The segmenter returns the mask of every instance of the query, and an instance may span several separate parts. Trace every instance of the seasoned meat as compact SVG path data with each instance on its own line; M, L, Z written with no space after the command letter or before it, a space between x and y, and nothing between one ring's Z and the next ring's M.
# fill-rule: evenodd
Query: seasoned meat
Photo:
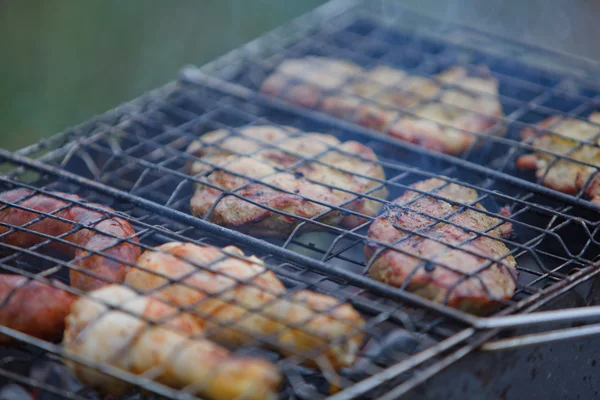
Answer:
M387 194L385 187L380 187L379 180L385 179L383 169L376 163L377 157L371 149L355 141L341 142L333 136L317 133L305 133L289 128L281 128L274 126L251 126L240 129L236 135L222 129L208 133L189 146L188 151L203 160L189 164L190 174L201 180L191 201L191 208L193 215L208 219L217 224L250 232L258 235L287 237L301 221L293 216L314 218L324 213L318 220L328 225L340 225L352 228L364 223L364 218L331 208L326 205L340 206L367 216L375 216L380 208L382 203L351 193L367 193L376 198L384 198ZM222 193L229 190L242 198ZM264 184L252 182L260 179Z
M453 67L431 78L410 75L403 71L381 65L371 70L365 70L349 62L319 57L308 58L285 60L263 83L261 90L266 93L306 107L316 108L338 117L351 120L359 124L423 146L430 149L451 154L458 154L469 148L473 144L475 137L466 132L484 135L491 134L490 129L503 115L502 108L498 100L498 83L484 67L474 76L470 76L464 68ZM502 131L496 130L495 135Z
M7 274L0 274L0 325L49 341L60 339L64 330L64 322L75 296L55 286L30 280L23 276ZM11 344L17 341L7 335L0 335L0 344Z
M512 227L507 222L498 226L500 220L471 209L461 209L461 204L472 205L479 197L475 190L454 184L449 184L439 179L430 179L411 185L415 189L427 193L432 193L448 201L438 199L409 190L390 205L386 212L373 222L368 233L370 241L365 248L366 259L372 259L369 271L370 277L393 286L402 287L425 298L476 314L483 314L495 307L500 301L510 299L515 291L517 274L516 262L503 242L496 239L510 234ZM433 217L446 219L451 223L437 222ZM487 233L490 237L479 235L468 230ZM393 245L393 249L385 248L383 244ZM473 206L483 210L479 203ZM416 231L424 236L411 233ZM490 264L489 259L497 260ZM448 246L455 245L456 249Z
M75 302L66 320L67 328L65 332L64 347L68 352L101 364L108 364L134 374L145 374L160 383L179 389L187 388L194 394L209 399L244 399L253 400L276 399L281 376L276 367L268 361L255 358L235 356L225 349L202 337L202 328L191 316L163 303L159 300L138 295L130 289L119 285L111 285L95 291ZM68 366L83 383L119 398L130 388L130 384L68 360ZM112 309L108 306L121 308Z
M253 256L244 258L244 253L236 247L228 246L222 250L212 247L204 247L188 243L167 243L143 254L139 260L140 269L132 269L127 275L126 284L143 292L182 306L192 305L201 324L205 325L207 337L230 347L234 347L253 342L257 337L273 343L275 349L285 354L312 355L307 362L308 366L321 365L326 360L333 369L350 366L355 360L363 336L361 332L364 322L359 313L350 306L326 295L304 290L289 294L280 280L270 271L265 268L263 261ZM182 283L169 284L167 277Z
M581 120L559 116L550 117L537 124L537 128L527 128L523 130L522 135L523 141L530 143L540 151L521 156L517 161L517 166L523 169L535 169L537 177L544 185L565 193L575 194L582 190L595 204L600 204L600 178L597 173L600 166L600 118L600 112L594 112L589 117L589 123ZM558 158L554 155L570 157L573 161Z
M134 263L141 252L139 246L121 240L128 238L137 243L135 232L129 223L121 218L109 217L103 212L72 204L68 201L41 194L34 194L30 189L18 189L0 193L0 202L16 203L20 206L35 211L27 211L20 208L7 206L0 210L0 221L8 225L17 226L27 225L27 230L56 237L63 235L73 229L78 225L83 227L61 239L74 245L68 244L53 240L48 246L74 257L74 268L69 270L71 286L84 291L92 290L111 283L123 281L130 263ZM49 239L41 235L16 230L0 239L2 242L15 246L26 248ZM56 192L58 196L69 200L82 201L79 196ZM96 204L90 204L91 207L102 209L110 213L115 212L111 208ZM40 213L51 214L66 221L62 221L52 218L42 217ZM0 234L8 232L11 228L0 224ZM90 254L91 251L103 254ZM29 224L40 217L39 221Z
M89 204L95 208L99 208L107 212L92 210L83 206L73 205L67 200L82 201L79 196L62 193L55 193L67 201L42 194L37 194L28 189L17 189L0 193L0 220L4 225L0 225L1 242L13 246L27 248L46 241L51 237L60 237L66 243L53 240L45 246L74 257L73 268L69 270L71 287L85 291L92 290L114 282L123 282L130 263L134 263L141 252L139 246L122 240L128 238L133 242L137 242L135 232L129 223L123 219L107 216L115 210L96 204ZM49 341L61 338L65 319L74 298L72 294L53 286L34 281L27 282L25 277L0 273L0 324L27 334ZM16 342L7 336L0 336L0 343L11 343ZM23 227L29 231L12 230L9 226ZM72 233L64 235L77 226L81 227ZM44 217L42 213L51 214L56 218ZM9 204L18 204L23 209ZM101 254L89 254L96 251Z

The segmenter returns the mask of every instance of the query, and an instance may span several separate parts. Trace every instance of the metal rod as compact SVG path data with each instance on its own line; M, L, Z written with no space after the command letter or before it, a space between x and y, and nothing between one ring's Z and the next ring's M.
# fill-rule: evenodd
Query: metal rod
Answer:
M464 341L474 335L476 331L472 328L468 328L426 350L421 352L406 360L396 364L362 381L351 387L328 398L330 400L351 400L368 392L380 385L400 375L430 359L436 354L447 350Z
M475 328L482 329L510 328L557 322L570 322L586 320L591 320L600 318L600 306L584 307L549 311L545 311L520 315L512 315L496 317L482 318L475 323Z
M183 80L196 85L201 84L222 92L256 102L304 116L311 119L338 126L369 138L395 146L424 156L446 161L453 165L457 165L468 170L475 171L522 188L551 198L555 198L566 203L594 210L600 212L600 206L582 198L578 198L538 184L465 160L455 156L429 150L421 146L406 142L347 121L341 120L318 111L308 109L256 92L237 84L223 80L217 77L205 74L201 69L194 66L186 66L181 73Z
M483 351L492 351L507 350L529 346L548 344L562 341L585 338L600 335L600 324L594 324L589 326L575 327L555 330L547 332L530 334L504 339L487 342L479 348Z
M432 309L442 314L469 325L474 325L477 318L473 316L443 305L431 302L421 297L376 281L361 275L343 269L327 263L322 262L241 233L216 225L212 224L188 214L172 209L142 198L64 170L21 155L14 154L7 150L0 148L0 158L25 166L34 170L60 177L119 199L130 202L150 211L170 218L176 221L195 226L221 236L230 238L266 251L281 258L306 266L318 271L347 280L384 296L408 302L425 308Z

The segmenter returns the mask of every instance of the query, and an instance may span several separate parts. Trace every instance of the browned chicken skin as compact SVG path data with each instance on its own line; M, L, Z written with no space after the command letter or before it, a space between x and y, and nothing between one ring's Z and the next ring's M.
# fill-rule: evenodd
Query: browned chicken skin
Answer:
M368 160L378 161L374 152L364 145L351 141L341 143L334 136L316 133L302 133L292 128L281 128L274 126L251 126L240 129L239 133L231 136L224 129L208 133L189 146L188 151L203 160L189 164L190 173L216 188L199 183L191 202L192 214L203 218L208 216L212 222L258 235L287 237L301 221L293 215L309 219L327 213L318 220L328 225L342 225L349 228L357 226L364 222L364 218L356 215L348 215L325 205L340 206L367 216L375 216L381 206L380 202L355 195L371 191L370 196L383 199L387 194L385 187L379 188L379 180L385 179L382 167ZM223 190L234 192L244 199L231 195L223 196ZM217 170L206 164L223 166L223 170ZM254 179L265 183L249 183ZM319 228L311 223L310 229ZM344 190L331 189L331 185ZM278 212L288 213L293 216L283 215ZM250 203L246 200L255 201L258 205ZM277 211L271 211L264 207L269 207Z
M361 329L364 323L360 315L348 304L341 303L335 298L304 290L286 297L286 289L278 278L266 268L261 260L252 256L246 260L235 256L245 256L237 247L229 246L222 250L211 247L203 247L188 243L167 243L143 254L139 261L140 269L132 269L127 275L126 284L143 292L182 306L193 305L197 318L206 328L205 335L218 342L233 347L252 342L257 338L264 338L285 354L303 354L314 352L314 357L307 364L338 368L349 366L354 362L362 339ZM166 277L182 282L182 284L168 283Z
M130 238L131 241L136 242L135 232L128 222L120 218L113 217L107 218L105 213L77 205L70 205L70 201L40 194L32 195L32 191L25 189L15 189L0 194L0 201L19 204L19 206L37 211L33 212L10 206L0 210L0 221L11 226L21 226L41 217L39 213L47 213L70 222L66 222L44 217L39 221L27 226L28 230L55 237L62 235L74 228L75 224L95 229L80 229L62 239L75 245L65 244L53 240L48 246L74 257L74 266L80 269L100 276L101 279L71 268L70 273L70 284L75 288L86 291L95 289L114 282L122 282L128 269L128 263L134 263L141 252L140 247L128 242L120 242L120 239ZM26 232L16 231L0 238L3 243L25 248L49 240L41 235ZM79 196L56 192L60 197L76 201L83 201ZM99 204L90 204L91 207L103 209L111 213L115 211ZM8 232L10 228L0 225L0 234ZM89 254L88 250L104 254ZM104 256L114 257L117 261Z
M67 319L67 328L65 332L64 346L67 351L97 363L108 364L134 374L146 374L156 381L174 388L190 390L194 394L213 400L246 399L251 400L276 399L281 377L277 367L267 361L255 358L235 356L225 349L202 337L202 328L193 317L156 299L140 296L130 289L119 285L111 285L95 291L75 302ZM78 379L90 386L115 396L121 396L131 387L127 382L113 378L69 360L68 365ZM112 310L107 306L120 307Z
M280 97L304 107L316 108L338 117L351 120L359 124L388 134L430 149L451 154L459 154L470 147L476 138L469 133L485 135L504 114L498 99L498 84L485 68L481 68L477 76L470 76L464 68L454 66L431 78L410 75L403 71L385 66L380 66L370 70L365 70L351 62L321 57L307 57L300 59L285 60L263 83L261 89L265 93ZM499 128L494 134L502 133Z
M57 287L35 281L30 281L25 277L17 275L0 274L0 325L22 332L35 337L47 340L57 340L62 336L64 329L64 322L75 296ZM10 344L16 342L13 338L0 334L0 344ZM55 286L58 281L54 281Z
M375 258L371 263L369 274L373 279L398 287L403 287L425 298L476 314L484 314L498 305L499 301L510 299L515 291L517 273L516 262L503 242L496 239L508 235L512 230L511 224L506 223L495 227L501 220L470 209L460 210L460 206L428 196L420 197L421 193L409 191L394 201L387 211L372 223L368 235L373 241L364 248L367 259ZM478 196L475 190L454 184L449 184L439 179L429 179L410 186L425 193L430 193L455 202L469 205L477 200ZM446 219L457 225L441 222L437 223L429 216ZM399 250L387 249L376 243L386 243ZM467 231L486 232L491 238ZM410 232L417 231L430 239ZM469 273L474 273L474 277L465 277ZM478 204L473 206L483 210L482 206ZM498 262L489 262L493 258ZM419 256L427 261L422 262ZM454 245L456 249L447 246Z
M119 239L129 238L135 243L138 239L132 236L136 233L127 221L114 217L107 218L105 213L93 210L77 205L70 205L69 201L34 193L27 189L18 189L0 193L0 200L43 213L51 214L66 221L65 222L43 216L35 212L9 206L0 209L0 222L17 227L26 225L39 218L38 222L25 226L28 230L55 237L62 235L71 230L76 223L96 230L84 228L61 238L74 245L52 241L47 246L74 257L73 265L83 271L69 270L71 287L85 291L92 290L113 282L122 282L129 267L127 263L134 263L141 252L139 247L131 243L119 243ZM71 294L61 289L35 281L27 282L26 278L13 275L0 275L0 324L46 340L60 339L64 326L64 319L74 298ZM7 234L0 239L3 243L24 248L49 240L38 234L16 230L10 234L8 226L0 225L0 234ZM82 201L81 197L63 193L56 193L61 197L72 200ZM96 204L89 205L112 212L115 210ZM3 337L0 342L8 343L13 342L7 337ZM89 255L88 250L103 253ZM88 275L86 272L97 274L100 278ZM103 256L113 256L115 260Z
M518 168L536 170L536 177L542 180L543 184L559 191L571 194L575 194L582 190L595 204L600 204L600 178L597 174L600 160L600 112L594 112L589 117L589 123L578 119L555 116L546 119L537 124L537 128L527 128L523 130L522 135L523 141L529 142L537 149L549 152L550 154L540 151L521 156L517 161ZM560 159L553 155L569 157L575 161Z

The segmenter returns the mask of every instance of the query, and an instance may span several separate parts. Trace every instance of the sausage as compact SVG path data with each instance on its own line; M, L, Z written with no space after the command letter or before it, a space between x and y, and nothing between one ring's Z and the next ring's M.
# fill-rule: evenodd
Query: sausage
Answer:
M276 399L278 387L281 381L281 375L276 366L270 362L259 358L234 355L224 348L202 337L202 328L189 313L182 312L156 299L136 294L133 290L121 285L111 285L92 292L76 301L67 319L64 344L66 350L94 362L111 365L139 375L151 372L151 379L177 389L188 388L193 394L215 400L243 399L250 400ZM94 388L119 397L130 388L130 384L68 360L66 364L80 381ZM110 305L120 309L109 309Z
M80 229L62 239L82 247L80 248L56 241L52 241L49 246L56 250L75 258L74 265L85 272L70 269L70 283L72 287L84 291L96 289L111 283L122 282L128 269L128 263L134 263L141 253L140 247L126 241L119 243L119 238L129 238L136 243L138 238L132 237L135 232L129 223L121 218L113 217L107 218L105 213L77 205L73 205L68 201L41 194L34 194L30 189L15 189L0 194L0 202L17 203L23 207L44 213L51 213L56 217L73 222L72 223L60 221L52 218L44 218L26 227L29 230L56 237L70 231L76 223L93 229ZM0 222L15 226L21 226L41 217L38 213L9 206L0 211ZM4 243L20 247L29 247L47 240L45 237L28 232L16 231L1 238ZM58 196L71 200L82 201L79 196L56 192ZM111 208L96 204L89 205L107 212L115 212ZM4 234L11 229L0 224L0 234ZM102 279L84 273L88 272L99 275ZM103 253L89 255L89 250ZM112 256L115 260L102 256L104 255Z
M64 322L72 303L75 299L74 295L51 285L29 280L25 277L17 275L0 274L0 325L6 326L32 336L49 340L60 339L65 326ZM15 340L5 335L0 335L0 344L10 344Z
M54 237L67 233L77 224L85 227L61 238L82 248L57 241L51 241L47 246L64 254L75 257L73 264L82 271L70 270L70 282L72 287L84 291L92 290L114 282L122 282L129 268L128 263L133 263L141 253L139 246L128 242L119 242L119 238L129 238L135 243L138 239L132 236L136 233L129 223L121 218L107 217L105 212L92 210L82 206L71 204L69 200L82 201L79 196L62 193L55 193L68 201L41 194L36 194L30 189L18 189L0 193L0 202L13 203L38 212L51 214L66 221L41 216L37 213L9 205L0 210L0 222L7 225L0 225L0 240L9 245L26 248L47 240L47 238L34 233L19 231L8 233L12 226L22 226L40 218L25 229ZM75 296L51 285L30 281L18 275L0 274L0 324L19 331L48 341L59 339L64 328L64 320L69 311ZM0 344L8 344L14 341L6 335L0 335ZM90 205L113 213L111 208L95 204ZM89 255L89 251L96 251L104 255L95 254ZM86 272L95 273L98 277L88 275ZM110 259L102 255L113 256L115 260Z

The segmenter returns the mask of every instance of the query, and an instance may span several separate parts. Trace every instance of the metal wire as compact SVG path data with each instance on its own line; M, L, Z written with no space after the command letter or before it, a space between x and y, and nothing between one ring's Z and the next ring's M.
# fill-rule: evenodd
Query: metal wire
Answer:
M81 295L80 291L48 279L55 276L64 281L69 270L87 273L75 260L67 261L44 251L57 242L88 250L87 257L106 254L68 241L69 234L91 229L102 220L122 217L134 227L140 248L149 250L162 243L175 240L211 246L237 245L248 255L256 253L289 289L274 298L292 301L292 293L306 289L328 294L353 305L365 319L365 340L356 366L333 377L326 370L316 373L300 366L304 360L317 358L323 347L285 357L260 348L276 336L257 336L235 352L273 359L286 375L283 397L310 398L328 396L328 380L343 388L339 398L365 394L384 394L389 387L399 387L393 394L404 393L435 372L471 352L489 333L466 344L484 320L406 292L410 277L401 288L390 287L363 276L371 265L362 252L363 245L375 242L366 232L375 218L351 208L352 202L370 200L389 208L392 200L409 190L418 193L405 208L427 197L445 201L456 207L452 214L438 216L412 211L431 222L418 229L405 229L410 237L442 244L448 249L481 257L464 246L480 237L502 242L509 250L498 257L486 257L476 270L465 273L431 255L416 256L393 243L378 242L381 251L398 250L418 259L411 275L430 264L461 276L449 293L463 280L478 280L490 298L494 299L480 274L514 256L520 273L516 293L495 316L533 310L596 273L593 262L599 249L597 207L585 199L585 186L573 197L539 185L543 178L532 182L514 167L516 157L539 149L520 140L520 131L553 114L579 119L599 105L599 90L593 80L599 70L589 64L554 54L544 55L568 65L569 75L517 63L520 59L517 45L459 27L446 28L444 40L389 29L390 24L401 26L422 25L424 31L432 22L400 10L393 2L379 1L366 5L351 1L336 1L204 67L201 72L188 70L180 80L75 128L13 154L0 152L8 171L0 180L1 191L21 186L66 202L63 210L76 205L103 213L99 220L73 228L57 237L30 229L37 221L50 219L68 224L53 212L40 213L13 202L2 206L37 213L40 217L22 226L11 226L0 238L27 233L39 237L38 243L26 249L0 242L0 248L8 251L0 260L2 269ZM477 65L485 64L500 84L499 100L506 114L490 129L505 135L491 136L484 132L463 132L475 139L460 157L442 155L340 120L257 94L257 88L282 60L310 55L325 55L354 61L364 67L387 65L427 77L455 64L474 72ZM365 192L309 178L306 182L346 194L344 201L336 204L316 200L267 182L268 175L255 179L187 151L188 145L210 130L225 129L227 139L240 138L245 127L265 124L333 135L342 141L354 140L371 147L379 159L374 161L330 145L317 155L301 156L274 143L263 147L297 159L293 164L276 168L276 173L296 174L298 166L313 165L369 181L373 186ZM282 238L262 239L221 228L209 222L218 202L232 197L298 222L293 231ZM0 332L21 341L33 366L41 358L57 365L60 359L71 359L167 398L184 398L188 392L175 392L151 381L161 370L135 376L67 354L58 346L0 327ZM239 193L255 184L325 207L325 211L308 217L276 209ZM477 190L477 198L466 204L443 198L438 194L411 188L412 183L438 177L444 185L457 184ZM0 374L28 387L71 398L89 397L83 388L49 379L18 378L0 365ZM190 200L197 183L223 192L202 221L189 215ZM386 178L364 175L323 161L321 155L332 152L383 168ZM247 182L233 190L224 190L204 178L215 171L224 171ZM465 227L451 217L467 212L496 221L482 231ZM455 227L469 234L467 241L448 243L434 234L441 225ZM324 218L337 213L359 217L364 221L351 229L325 223ZM115 208L115 213L50 192L54 190L79 194L83 199ZM578 140L568 154L550 154L563 160L597 168L569 157L576 149L597 144ZM493 232L507 222L513 226L513 237L501 238ZM487 53L471 48L483 37L494 44ZM185 166L193 163L204 166L208 171L193 177ZM264 165L257 152L245 154L228 151L235 157L250 157ZM112 245L137 244L133 237L116 238ZM200 318L211 318L191 307L177 307ZM391 193L383 200L374 193L384 186ZM235 285L253 285L253 280L236 280ZM460 89L460 80L442 89ZM221 142L206 146L222 151ZM183 283L166 276L166 284ZM285 329L303 329L302 323ZM249 312L262 313L263 307ZM195 267L210 269L210 264Z
M382 359L380 353L385 351L380 345L390 335L402 335L414 349L426 349L440 340L453 335L458 327L444 317L408 308L397 301L392 302L361 287L338 278L333 279L308 268L286 262L273 256L263 255L269 269L273 268L284 280L289 289L285 298L292 302L290 295L300 290L319 290L350 302L365 316L366 347L367 355L361 357L361 369L344 372L339 381L342 387L348 387L394 363L395 356ZM28 197L44 195L57 200L61 210L77 206L104 213L102 219L119 217L125 219L134 226L142 248L148 250L165 241L184 241L204 245L221 244L223 239L185 226L167 218L151 214L130 204L119 202L78 185L71 185L63 179L56 180L50 176L43 176L44 185L23 183L19 178L32 173L20 163L22 173L2 178L3 190L19 187L34 190ZM19 206L23 199L12 203L5 202L3 209L18 209L39 215L26 225L12 227L4 236L16 233L40 236L39 243L27 249L0 243L0 248L10 251L0 262L4 270L80 295L80 291L50 280L45 267L47 261L58 265L53 274L64 279L65 272L74 268L73 262L45 254L44 249L53 243L69 244L65 238L81 229L95 230L98 221L93 221L85 226L75 226L59 238L30 229L37 222L51 220L58 222L71 222L55 215L57 210L50 212L42 212ZM179 395L147 380L161 371L153 371L152 375L141 377L123 375L120 371L102 364L87 361L65 352L57 345L29 337L5 327L0 327L0 333L18 339L27 351L45 351L42 360L50 360L64 375L68 372L57 363L60 358L75 361L126 380L135 385L170 398L185 398L185 391ZM297 391L306 391L310 386L312 395L326 394L326 386L315 373L297 366L306 359L317 356L319 351L315 347L313 356L307 354L295 354L280 360L283 369L296 379L294 384L283 389L291 395ZM75 383L60 383L54 379L28 378L11 372L8 366L5 375L21 385L70 398L83 398L74 388ZM237 352L256 352L261 343L273 341L273 337L263 336L251 341ZM75 189L85 197L85 201L66 197L55 191L71 192ZM127 211L114 213L89 203L95 201ZM253 285L252 281L239 281L236 285ZM407 358L407 352L398 352L397 357ZM26 357L33 369L37 362ZM171 283L185 284L180 278L176 281L169 279ZM210 268L210 264L196 266L202 269ZM121 239L135 244L130 237ZM194 313L194 309L184 308L186 312ZM250 312L262 313L262 309L257 309ZM131 264L131 268L141 268L135 264ZM147 321L153 325L161 321ZM300 326L290 327L294 329L304 329ZM101 230L94 233L106 235ZM265 353L272 358L274 353ZM211 316L203 315L208 321ZM219 293L210 294L218 297Z

